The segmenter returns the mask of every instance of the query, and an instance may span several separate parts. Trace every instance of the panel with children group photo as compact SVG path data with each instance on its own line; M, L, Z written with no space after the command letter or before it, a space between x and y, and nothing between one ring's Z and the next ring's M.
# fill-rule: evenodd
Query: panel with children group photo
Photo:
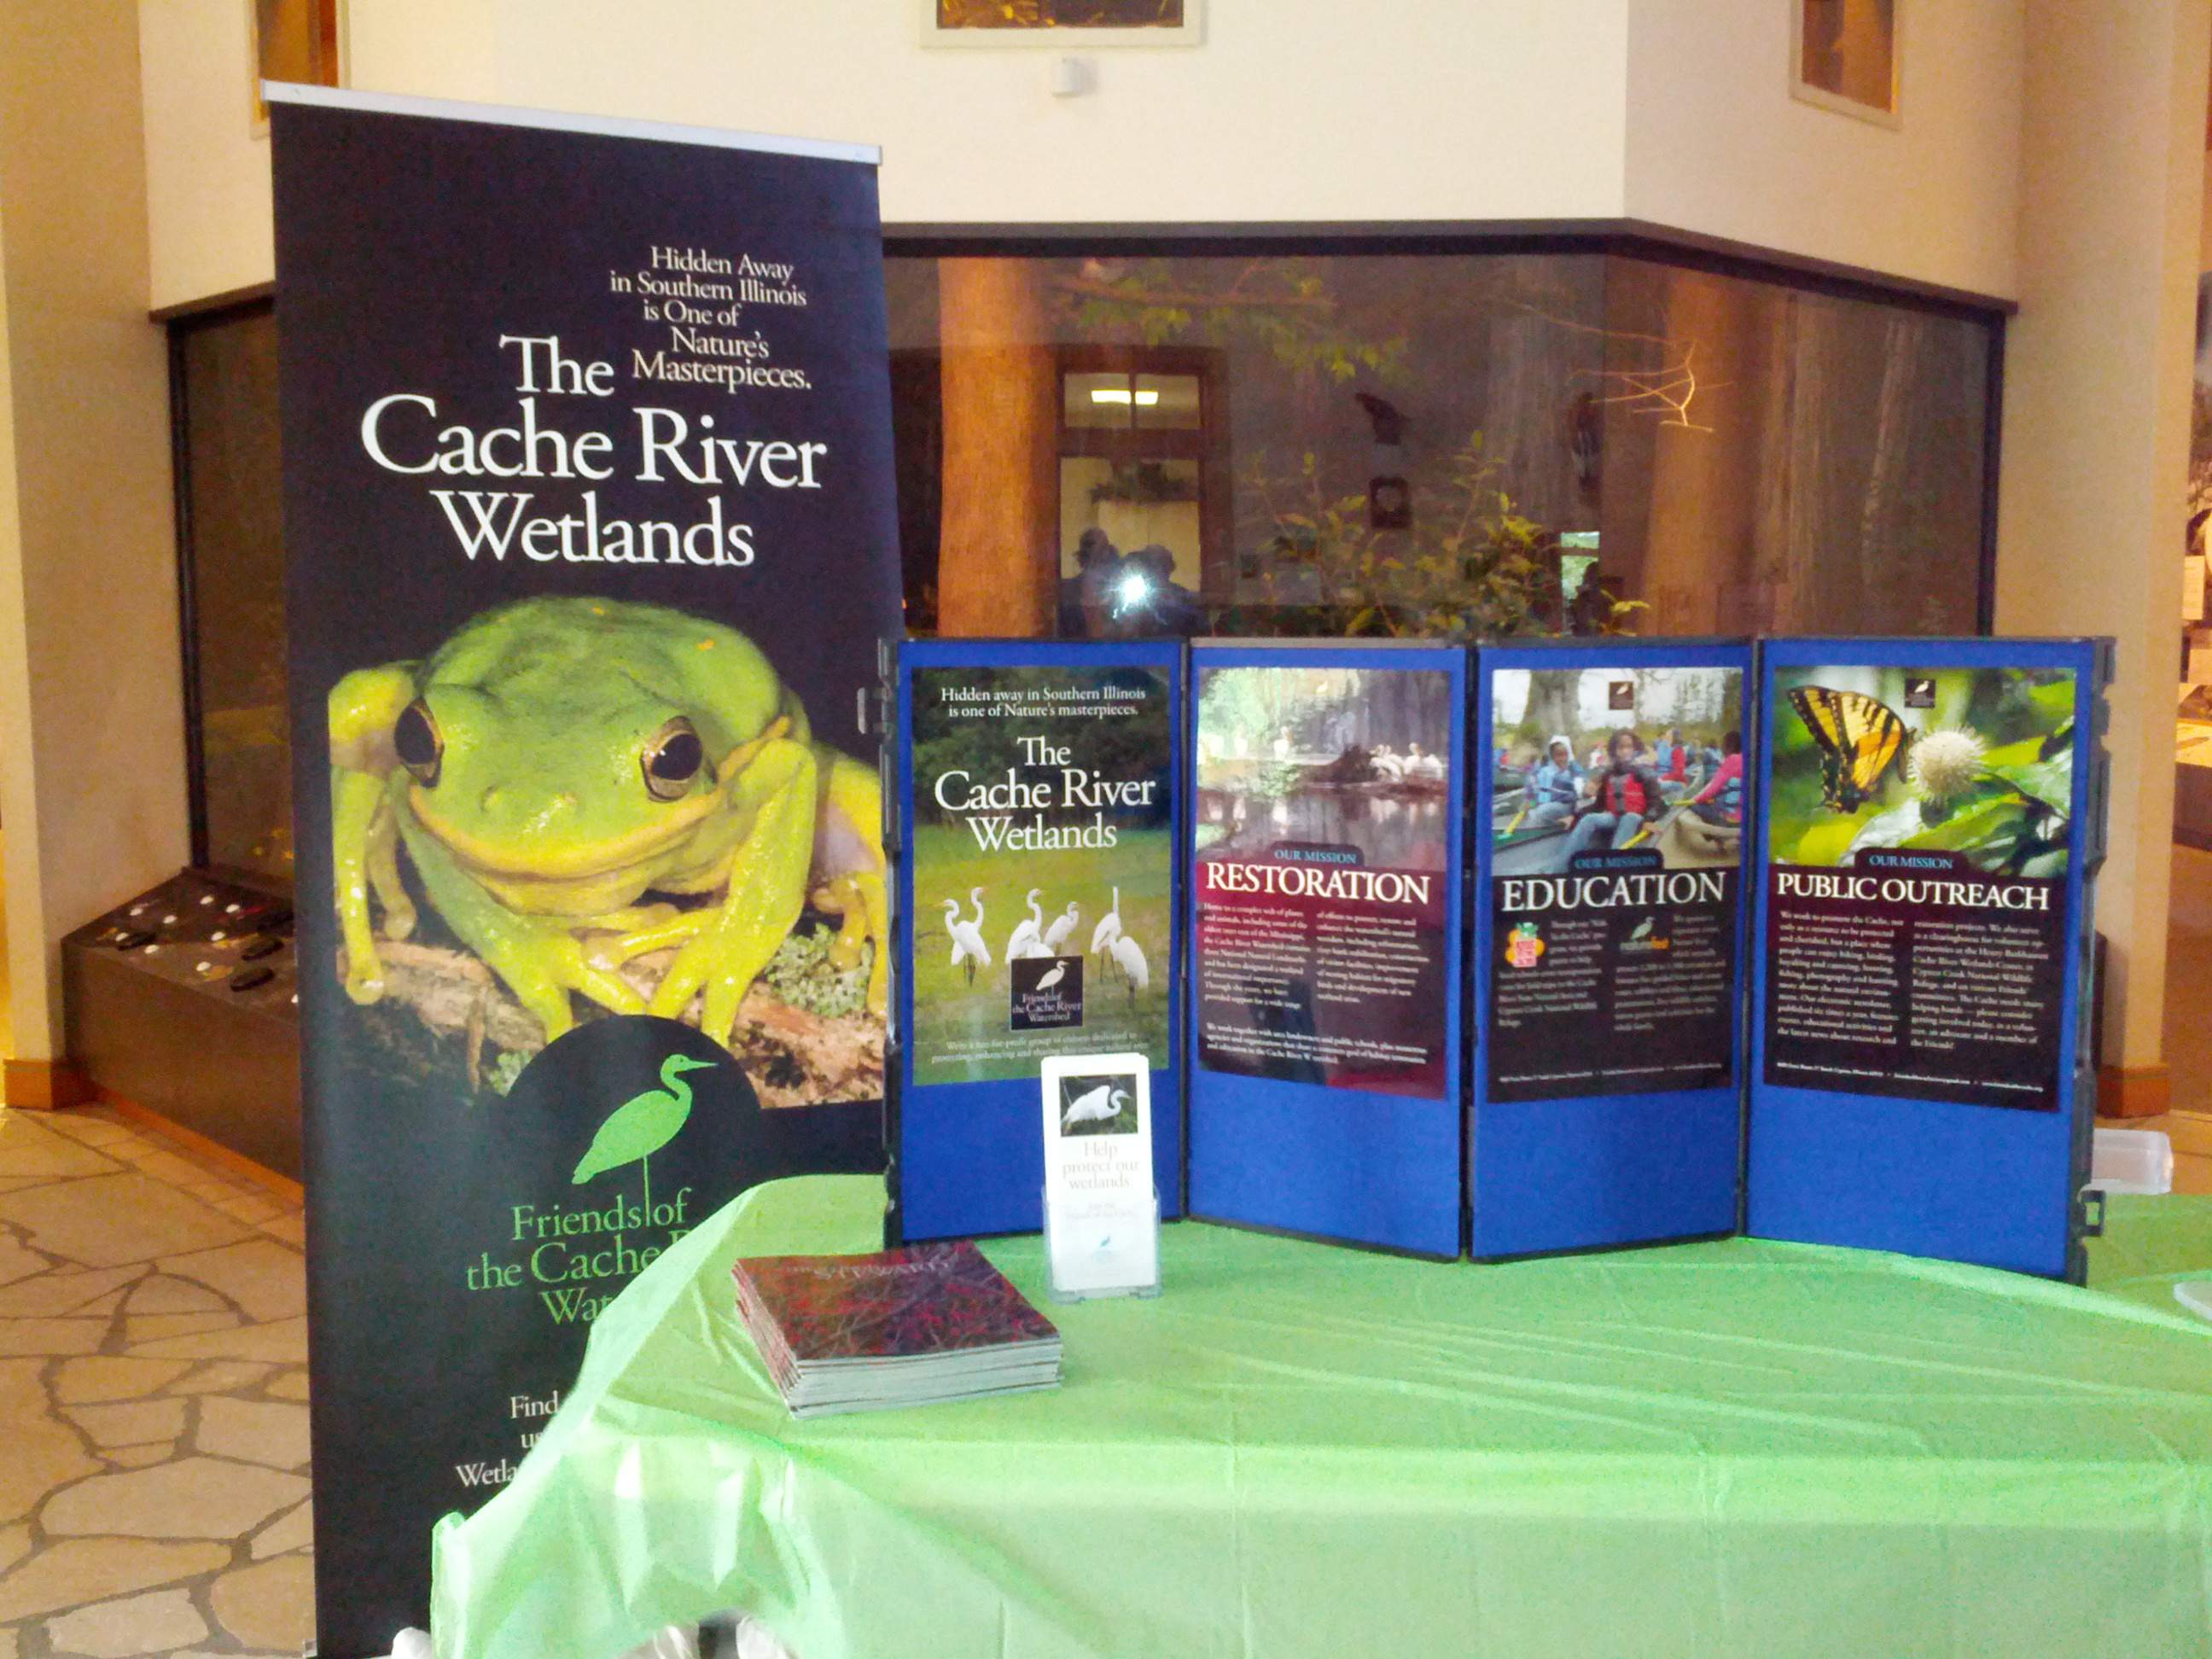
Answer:
M1488 1098L1506 1101L1714 1086L1729 1079L1743 809L1742 672L1733 667L1674 665L1499 670L1492 676L1491 898L1492 918Z

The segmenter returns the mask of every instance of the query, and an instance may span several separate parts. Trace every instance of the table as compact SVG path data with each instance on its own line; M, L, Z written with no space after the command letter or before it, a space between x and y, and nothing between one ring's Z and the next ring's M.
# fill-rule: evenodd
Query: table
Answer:
M2113 1292L1880 1254L1740 1240L1496 1266L1419 1262L1184 1222L1165 1230L1163 1297L1050 1310L1065 1334L1066 1384L1054 1394L799 1422L785 1413L734 1316L727 1269L739 1254L872 1249L883 1194L872 1178L805 1177L750 1192L657 1262L602 1316L578 1385L505 1492L436 1534L434 1636L446 1659L606 1659L656 1627L734 1605L753 1610L803 1659L938 1655L1019 1659L1112 1653L1202 1659L1287 1655L2002 1656L2212 1654L2212 1328L2173 1304L2170 1281L2191 1261L2212 1270L2212 1200L2116 1200L2095 1271ZM1036 1239L992 1242L991 1257L1041 1302Z

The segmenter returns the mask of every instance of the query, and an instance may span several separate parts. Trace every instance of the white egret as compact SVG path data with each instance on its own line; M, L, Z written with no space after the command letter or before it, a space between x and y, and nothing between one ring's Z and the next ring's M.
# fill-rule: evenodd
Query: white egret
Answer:
M1062 945L1069 935L1079 923L1079 909L1077 902L1070 901L1060 916L1055 919L1043 934L1044 943L1055 954L1059 954Z
M1048 990L1060 984L1066 975L1067 963L1060 961L1039 978L1034 988L1038 991Z
M1041 890L1029 890L1026 902L1032 915L1017 927L1009 938L1006 955L1010 962L1024 954L1022 947L1026 944L1042 941L1042 912L1038 902Z
M1148 983L1148 966L1145 954L1136 940L1127 934L1120 934L1109 947L1111 957L1127 980L1132 1000L1137 991L1144 989Z
M1113 907L1096 923L1090 947L1090 954L1097 955L1106 951L1113 940L1120 936L1121 930L1119 906L1118 885L1113 888Z
M967 981L972 985L978 968L989 969L993 961L979 927L982 917L980 887L970 891L977 909L974 920L963 920L959 917L957 898L945 900L946 927L952 942L951 962L953 966L965 966Z
M1122 1106L1130 1097L1127 1091L1114 1088L1109 1085L1102 1085L1076 1097L1068 1103L1063 1116L1063 1130L1079 1122L1106 1121L1117 1117Z

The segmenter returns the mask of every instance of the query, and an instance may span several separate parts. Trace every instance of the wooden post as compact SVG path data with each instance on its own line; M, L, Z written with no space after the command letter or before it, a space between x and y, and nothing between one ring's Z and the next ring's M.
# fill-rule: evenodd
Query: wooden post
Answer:
M943 445L938 631L944 636L1038 636L1054 633L1059 577L1057 447L1059 385L1040 293L1026 261L1016 258L945 258L939 262Z

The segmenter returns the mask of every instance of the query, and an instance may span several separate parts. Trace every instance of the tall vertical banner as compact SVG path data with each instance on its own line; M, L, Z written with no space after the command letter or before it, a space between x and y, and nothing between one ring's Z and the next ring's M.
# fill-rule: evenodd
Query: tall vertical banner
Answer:
M1476 842L1475 995L1482 1009L1471 1093L1469 1185L1472 1253L1492 1258L1731 1232L1736 1229L1741 1148L1740 1037L1746 808L1747 641L1620 641L1487 647L1480 653L1476 753L1482 772Z
M1197 641L1191 656L1190 974L1188 1206L1194 1215L1431 1256L1455 1257L1462 1247L1462 862L1468 651L1459 647L1389 644L1273 646Z
M1788 641L1761 647L1762 734L1755 784L1760 798L1748 1132L1747 1231L1763 1236L1893 1249L2079 1279L2077 1194L2086 1177L2095 1084L2090 1066L2090 879L2104 850L2104 763L2098 739L2110 647L2091 640Z
M273 118L307 1146L319 1650L337 1658L385 1650L398 1627L425 1622L432 1524L495 1493L558 1403L598 1310L673 1241L750 1183L796 1169L878 1168L889 949L875 738L860 713L899 615L877 185L872 150L279 88Z

